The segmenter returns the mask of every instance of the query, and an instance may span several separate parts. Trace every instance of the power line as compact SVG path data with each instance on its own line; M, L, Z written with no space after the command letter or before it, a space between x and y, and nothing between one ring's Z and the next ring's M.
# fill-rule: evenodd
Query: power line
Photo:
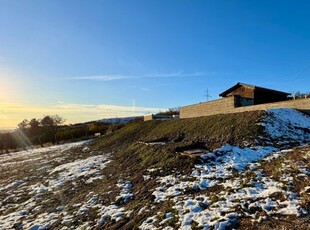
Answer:
M206 101L209 101L209 97L210 98L213 96L209 95L209 89L207 88L205 92L205 95L204 96L206 97Z

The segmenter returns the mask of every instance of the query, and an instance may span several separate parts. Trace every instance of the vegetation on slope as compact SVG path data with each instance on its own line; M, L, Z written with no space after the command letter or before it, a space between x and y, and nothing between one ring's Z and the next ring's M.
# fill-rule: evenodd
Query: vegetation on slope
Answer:
M262 128L258 124L265 113L264 111L253 111L236 114L214 115L215 116L175 120L170 120L160 121L156 120L144 122L134 122L115 132L100 138L92 144L95 151L113 152L112 161L102 172L106 175L111 175L105 180L107 184L115 184L120 176L129 180L135 185L132 190L135 195L135 199L128 204L131 210L139 210L143 204L150 203L153 199L152 193L157 181L151 180L144 180L143 175L151 168L162 168L151 173L152 177L180 174L190 174L194 164L198 158L185 156L178 153L184 149L195 148L203 148L210 151L227 143L237 146L247 146L253 144L256 137L262 134ZM136 228L142 217L138 216L125 224L127 229ZM120 222L116 225L106 225L105 228L118 228L125 223ZM164 145L149 145L146 143L156 142L164 142Z
M256 124L260 122L265 112L261 111L254 111L235 114L216 115L207 117L173 120L160 121L156 120L144 122L133 122L127 125L123 128L103 137L99 138L93 145L94 149L106 152L113 152L113 161L108 168L114 171L120 171L134 181L141 179L144 171L149 168L163 168L162 175L169 175L171 171L176 169L180 172L184 173L188 173L195 162L195 158L191 158L177 153L185 149L196 148L203 148L210 151L221 146L226 143L237 146L246 146L252 144L257 136L261 134L262 128ZM148 145L146 144L155 141L163 141L165 145Z
M153 194L154 189L159 183L154 180L144 180L143 175L149 175L153 178L158 178L167 176L188 175L187 181L189 180L194 164L199 158L190 157L179 154L180 151L187 149L202 148L211 151L226 144L243 147L248 146L255 146L258 137L264 135L262 126L258 125L266 114L266 111L254 111L234 114L216 115L207 117L162 121L150 121L139 123L133 123L109 135L97 140L93 145L98 150L113 151L112 161L108 167L104 169L104 173L111 175L106 183L115 183L120 177L125 178L133 183L132 193L136 196L127 204L123 204L127 210L132 210L133 214L131 219L124 219L116 223L112 222L105 223L102 227L106 229L116 229L120 228L129 229L135 229L142 224L145 219L159 212L164 213L173 212L172 205L167 201L154 206L154 198ZM225 189L217 185L206 190L194 190L189 188L187 192L190 195L208 194L208 196L212 198L209 205L218 202L218 193ZM244 182L232 192L243 188L250 187L253 182L253 178L241 175L237 172L231 176ZM274 177L269 171L275 171L281 168L277 166L278 160L271 167L269 162L262 163L262 170L267 176ZM245 228L249 227L252 228L252 221L248 222L248 218L241 218L239 223ZM303 197L303 208L309 210L309 197ZM145 206L152 207L152 211L146 214L139 212ZM298 192L305 188L306 184L296 181L296 187L298 187ZM273 226L277 219L269 218L265 225ZM300 220L290 216L284 218L289 218L292 223L296 223ZM166 143L163 145L147 145L147 143L160 142ZM256 176L251 174L251 169L244 175ZM151 168L158 168L161 170L147 171ZM292 156L298 156L298 151L296 150ZM168 225L173 226L173 218ZM193 229L195 226L195 222L193 222ZM264 145L263 141L259 145ZM309 166L309 161L305 163Z
M177 168L181 170L189 170L194 162L194 160L176 153L184 149L193 148L203 148L210 151L221 146L226 143L237 146L246 146L252 144L255 138L262 133L262 128L256 124L260 121L265 112L261 111L253 111L236 114L214 115L215 116L185 119L160 121L156 120L144 122L134 122L115 132L98 139L93 145L96 150L103 150L106 152L114 152L115 167L121 167L123 170L128 168L128 175L137 170L142 171L147 168L152 167L164 167L168 171L173 168ZM155 142L156 141L163 141L165 145L147 145L143 143Z
M143 142L162 141L171 142L170 144L183 142L185 144L203 143L207 144L207 148L211 150L220 146L224 143L243 146L251 142L261 133L262 128L256 124L261 121L261 119L265 112L263 111L253 111L248 112L229 114L223 114L205 117L182 119L159 121L161 120L156 120L144 122L138 122L129 124L125 127L113 133L98 140L95 144L96 147L101 148L109 148L125 146L138 142Z
M200 211L209 213L215 223L227 222L225 215L231 213L239 218L232 219L231 227L243 229L291 228L298 225L304 230L309 224L309 215L303 213L299 216L293 215L282 215L275 212L286 207L286 201L291 202L290 197L304 210L310 212L309 184L310 146L296 148L271 155L268 160L264 159L247 166L244 171L239 171L223 162L223 157L229 153L213 151L210 155L217 153L216 157L210 160L181 154L183 149L200 148L211 150L227 143L236 146L250 146L254 148L243 148L254 154L258 147L255 139L262 135L263 130L259 125L266 113L261 111L236 114L218 115L209 117L164 121L134 122L115 132L100 138L89 145L71 147L61 146L36 152L24 152L1 156L0 160L2 164L0 182L3 186L0 190L1 207L0 212L0 222L17 229L33 226L46 226L51 229L75 228L110 229L138 229L142 224L152 223L151 217L157 217L153 224L161 228L169 226L176 229L182 225L182 215L187 215L192 206L185 207L185 203L196 202ZM202 188L204 176L211 176L212 184ZM189 222L192 229L200 229L197 218ZM168 195L161 201L159 200L161 192ZM167 214L172 218L161 224ZM230 210L220 208L224 203ZM259 144L271 140L266 137ZM248 191L254 191L252 195L246 195ZM151 145L155 141L163 142ZM172 194L167 190L180 194ZM273 211L277 214L267 214ZM274 205L267 207L270 202ZM206 165L210 170L204 169ZM128 199L123 198L129 195Z

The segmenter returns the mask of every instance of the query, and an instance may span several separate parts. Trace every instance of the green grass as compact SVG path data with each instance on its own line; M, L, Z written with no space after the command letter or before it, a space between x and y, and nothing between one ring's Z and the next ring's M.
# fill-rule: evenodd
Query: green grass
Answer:
M251 144L255 145L254 140L257 136L262 135L262 127L256 125L261 120L265 113L261 111L255 111L236 114L218 115L207 117L165 121L134 122L106 136L100 138L93 142L91 151L82 151L83 147L74 148L60 154L64 162L70 162L92 156L112 152L110 162L100 173L105 177L90 184L85 184L84 178L77 179L74 187L71 182L64 183L57 194L48 193L43 196L47 196L49 203L38 202L43 208L39 213L51 210L61 205L67 205L65 211L72 216L77 209L72 206L78 203L85 203L88 199L89 190L98 195L98 204L109 205L115 201L115 197L119 194L120 190L116 185L119 179L125 179L131 181L133 185L131 191L134 195L133 199L118 205L132 212L130 218L125 218L118 222L107 221L99 229L137 229L146 218L160 212L158 223L163 219L165 213L172 212L174 217L163 226L171 226L176 229L179 227L177 211L173 208L174 202L168 200L161 203L154 203L153 191L159 184L157 177L180 174L190 176L185 180L191 180L191 172L196 159L179 154L182 150L197 146L204 146L210 151L227 143L242 146ZM309 154L310 147L304 147L270 162L261 161L258 167L264 175L278 180L285 172L281 171L281 167L284 160L290 167L287 172L298 174L298 168L295 162L304 162L309 168L310 164ZM18 168L18 174L13 172L14 166L0 175L0 181L15 175L16 179L26 177L31 178L31 184L35 184L42 180L40 176L48 176L49 171L45 171L32 177L41 164L28 162ZM209 197L207 206L218 206L217 202L224 199L219 193L223 191L230 193L236 190L232 188L225 188L220 184L203 190L188 188L183 194L190 197L197 196L201 194ZM241 218L239 224L240 229L252 229L257 228L266 229L270 226L277 226L278 219L274 218L263 222L261 228L259 223L254 223L248 218ZM249 186L256 177L255 173L249 170L245 174L233 172L230 179L236 178L243 181L239 188ZM291 227L297 226L306 227L308 223L306 217L302 219L294 217L280 217L283 224L278 226ZM308 177L294 177L294 192L300 194L310 182ZM75 217L75 224L94 221L99 218L95 209L91 209L88 214L82 217ZM301 207L310 211L310 198L307 191L301 194ZM168 145L158 146L152 146L140 143L166 139ZM284 199L282 193L275 193L270 196L276 199ZM45 153L52 166L56 166L61 163L53 160ZM148 211L139 213L140 208L147 206ZM150 175L151 179L145 181L142 175ZM148 168L160 168L160 170L148 172ZM198 228L197 223L193 222L192 228ZM22 201L29 199L26 193ZM5 199L6 194L2 194L0 198ZM58 154L51 158L58 159Z
M160 121L135 122L127 125L121 129L98 139L92 143L92 148L103 153L112 152L111 163L103 170L105 175L111 175L107 180L107 184L114 185L118 179L123 178L130 180L133 184L132 192L135 194L135 199L130 201L124 206L129 210L134 210L135 216L133 219L124 221L123 225L113 225L113 227L134 228L140 225L146 217L161 211L163 214L171 210L172 204L165 202L158 205L146 214L138 215L140 208L153 202L152 190L159 184L153 179L145 181L143 175L150 174L152 178L181 173L189 176L197 159L179 154L182 149L188 149L192 147L202 146L211 151L227 143L234 145L243 146L250 143L254 145L254 141L256 137L262 134L262 128L256 124L260 121L266 112L261 111L255 111L236 114L217 115L206 117L174 120ZM189 193L212 193L222 188L216 187L202 191L189 191ZM147 145L144 143L161 140L166 142L166 145ZM174 218L166 224L177 228L178 218ZM211 204L217 202L220 198L214 195L211 198ZM150 168L161 168L151 173L146 172ZM193 222L193 228L198 227ZM108 228L112 227L107 225L103 228Z
M262 128L256 124L262 119L265 112L261 111L252 111L234 114L218 115L196 118L160 121L134 122L127 125L121 129L99 139L92 144L94 149L106 152L114 152L115 167L119 166L123 171L129 168L128 173L133 172L138 172L151 167L157 167L164 168L167 172L175 168L181 171L190 169L195 160L177 153L177 150L197 145L202 145L211 151L227 143L234 145L242 146L246 143L253 143L254 139L262 133ZM166 140L167 145L161 146L148 146L143 143L159 140Z
M196 143L201 142L207 143L209 148L211 149L215 148L224 143L230 143L236 145L241 145L245 141L252 141L256 136L262 132L262 127L256 125L261 119L265 112L261 111L250 111L252 112L247 112L231 114L223 114L205 117L184 119L161 121L151 121L131 123L109 135L98 139L93 145L97 148L110 147L119 147L130 144L137 141L148 142L163 139L170 141L179 141L181 135L183 138L182 142Z

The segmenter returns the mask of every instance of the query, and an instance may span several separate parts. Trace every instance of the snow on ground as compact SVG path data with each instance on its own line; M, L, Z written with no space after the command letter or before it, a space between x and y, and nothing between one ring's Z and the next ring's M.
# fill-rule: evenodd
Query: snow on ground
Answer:
M100 171L109 164L109 154L90 156L85 158L83 152L89 150L87 146L77 152L74 148L81 146L87 142L83 142L73 143L26 151L17 152L9 156L4 155L0 156L0 161L5 163L5 167L0 170L6 173L5 169L10 167L14 168L14 162L20 162L20 158L23 162L16 171L27 169L28 173L32 171L36 174L30 177L25 175L23 179L14 180L14 178L1 180L0 194L2 199L0 202L0 229L22 228L27 229L47 229L63 217L63 223L68 224L73 217L64 211L65 206L60 206L53 211L41 211L47 205L55 199L54 197L67 182L73 182L70 186L73 192L76 184L74 180L81 179L87 184L103 177ZM79 210L78 215L83 214L83 210L97 202L96 196L89 198ZM65 154L66 150L71 154ZM61 165L62 160L66 162ZM82 156L84 159L77 159ZM125 191L129 190L128 185ZM53 168L53 164L58 165ZM23 173L19 176L23 177ZM38 174L40 171L42 175ZM9 184L8 182L13 179Z
M132 183L129 181L123 180L119 180L117 184L117 187L121 188L121 190L120 195L116 197L116 201L120 201L121 200L125 202L126 202L133 198L134 194L130 192L130 190L132 187Z
M57 154L62 153L74 147L77 147L86 143L90 142L90 140L85 140L87 141L83 141L77 142L64 144L60 145L56 145L47 147L31 149L5 154L0 155L0 162L2 169L6 166L26 163L26 162L40 160L38 159L42 159L46 156L43 155L43 153L51 152L53 153L53 152Z
M261 165L258 163L250 163L264 157L270 153L266 160L272 161L272 155L287 154L292 150L286 150L275 152L264 151L258 148L256 152L247 148L243 149L225 146L225 147L215 151L212 154L220 153L225 148L228 157L223 158L219 157L201 164L197 164L194 169L192 175L196 180L191 182L187 181L182 181L181 177L166 176L158 179L159 185L152 194L156 197L154 202L163 202L171 200L176 204L172 207L177 211L179 221L180 229L191 229L193 222L197 223L199 227L220 229L224 229L235 223L238 217L243 216L250 216L254 220L259 221L269 215L276 214L300 216L308 212L300 207L300 202L301 198L291 190L290 185L293 179L292 175L285 175L278 181L263 175L260 170L251 170L256 175L247 181L243 178L233 176L233 170L237 169L242 174L246 166L253 169ZM216 196L202 195L186 195L185 191L191 189L195 191L201 191L216 186L220 188ZM245 158L241 161L233 161L237 155L243 156L246 151L254 156L249 158ZM300 163L298 166L301 173L306 177L309 169ZM142 229L150 229L150 225L155 224L150 220L143 223L140 227ZM281 193L285 197L284 201L269 196L277 193ZM266 215L259 214L253 211L260 207L265 211ZM283 164L280 170L287 171L287 165Z
M159 229L155 227L154 224L158 219L156 214L155 216L148 217L139 227L139 229L147 230L148 229Z
M98 205L99 210L99 215L101 216L97 222L97 226L101 226L103 224L108 220L120 221L124 216L129 217L131 213L131 211L125 211L125 207L118 207L120 206L116 204L122 201L126 203L131 199L133 198L133 193L131 193L132 183L129 181L121 179L121 181L120 179L116 185L116 186L120 188L121 190L118 196L116 196L115 201L115 202L108 206L102 205Z
M310 127L309 116L306 115L296 110L292 109L271 109L267 110L268 116L264 120L262 124L265 128L266 133L272 138L281 138L286 143L292 144L292 142L297 142L301 143L306 142L306 143L310 141L310 132L309 134Z
M56 179L49 179L48 181L49 187L54 188L58 187L66 182L74 180L80 177L88 177L93 175L98 176L100 176L100 169L101 169L105 168L108 163L110 163L111 162L107 160L109 156L107 153L106 155L102 156L94 156L84 159L60 165L55 168L50 172L50 176L53 177L52 176L56 175Z
M211 228L220 229L230 228L241 217L250 217L252 221L259 222L270 216L278 214L300 216L308 213L301 206L302 196L310 192L310 186L305 187L299 194L295 192L293 169L297 170L299 178L309 178L310 170L306 163L310 156L310 152L304 153L305 160L285 161L276 168L281 174L280 178L276 178L266 175L262 168L262 164L270 164L287 154L291 154L294 150L286 147L292 144L310 142L310 118L294 110L286 109L273 109L267 111L267 115L260 124L265 128L266 133L265 140L271 137L269 144L244 148L227 144L211 152L200 156L201 162L195 165L190 175L175 174L155 177L156 173L165 172L160 168L151 168L146 171L142 178L145 183L154 180L158 185L151 190L154 198L145 206L140 209L137 215L150 214L141 222L140 229L173 229L172 222L181 229L191 229L193 225L207 229ZM120 173L115 183L102 188L107 196L101 194L96 182L112 175L103 175L102 171L110 162L110 154L92 153L88 146L84 146L85 142L76 143L18 152L0 156L0 173L19 173L19 176L5 177L0 177L0 229L22 228L27 229L47 229L56 224L68 230L72 226L83 229L98 228L108 222L118 222L126 218L130 218L133 211L125 206L135 199L134 184ZM157 207L169 201L170 209L165 212L151 212ZM78 202L68 204L64 194L73 194L78 197ZM83 194L78 192L85 189ZM110 198L108 202L102 200ZM56 208L52 206L55 201Z
M195 182L180 181L180 179L172 176L168 176L157 179L160 184L161 184L153 193L156 202L163 201L170 197L178 196L181 192L183 190L191 187L195 189L204 189L218 185L221 180L225 179L230 178L234 170L238 170L239 171L244 170L246 166L250 163L261 159L276 150L275 148L271 147L256 147L256 149L235 147L231 146L228 144L218 149L217 149L211 153L205 154L200 157L204 160L204 164L196 164L194 170L193 168L192 177L196 178Z
M205 154L200 157L205 161L200 164L196 164L191 176L196 179L194 181L182 180L181 176L168 176L157 178L159 185L152 194L155 196L154 202L160 203L169 200L175 203L173 207L178 214L178 223L181 229L191 229L193 223L196 223L200 227L208 229L213 226L216 229L224 229L234 224L239 216L248 216L252 217L253 221L260 221L272 214L293 215L300 216L308 213L300 207L301 198L293 192L290 186L293 182L293 177L290 175L283 175L279 181L264 176L261 171L255 169L261 164L256 162L263 159L270 162L277 158L293 151L289 149L282 150L273 146L259 146L242 148L226 144L222 147L210 153ZM260 125L264 126L266 134L275 139L281 139L281 144L284 145L295 143L306 143L310 141L310 134L306 131L310 131L310 121L309 117L297 111L290 109L272 109L267 111L267 115L264 120ZM185 191L189 190L200 191L218 186L219 190L216 196L200 195L186 195ZM140 229L150 229L156 227L155 220L161 219L155 215L142 223ZM243 178L233 176L235 171L243 175L246 168L250 170L256 175L247 181ZM297 162L295 166L299 168L300 176L310 176L310 170L305 166L303 162ZM285 201L270 197L273 194L281 193L285 197ZM265 215L253 211L260 207L265 211ZM288 169L286 164L282 164L280 170L284 171Z
M101 170L107 166L110 162L110 154L106 154L91 156L81 159L76 159L76 155L81 154L70 151L73 147L82 146L86 142L81 142L53 147L38 149L31 152L24 151L15 153L13 159L9 159L11 164L14 165L14 160L18 160L26 156L30 158L27 162L33 164L37 164L40 166L39 171L45 171L44 177L39 177L40 180L34 180L38 183L31 183L27 177L23 180L16 180L0 187L0 191L5 198L0 203L0 229L22 228L25 229L46 229L51 228L53 224L60 223L66 230L66 226L70 227L77 217L82 218L86 217L92 212L96 212L98 217L96 221L92 223L85 221L81 224L74 225L80 228L87 228L101 225L110 220L118 221L127 216L130 216L130 212L125 210L125 208L118 205L118 203L127 202L133 199L134 195L131 191L132 185L130 181L124 179L120 179L111 190L120 189L119 194L115 197L115 201L109 205L104 205L100 203L100 196L91 191L79 202L71 206L65 203L52 210L46 210L44 205L49 205L55 198L52 196L58 196L64 185L70 183L68 192L76 189L76 180L82 180L86 184L90 184L97 180L102 179L105 175L101 175ZM74 157L71 162L61 163L54 167L50 167L51 162L61 158L62 154L68 150ZM86 146L78 150L82 152L89 152L89 147ZM31 157L34 156L36 160L31 161ZM7 159L7 166L9 165Z

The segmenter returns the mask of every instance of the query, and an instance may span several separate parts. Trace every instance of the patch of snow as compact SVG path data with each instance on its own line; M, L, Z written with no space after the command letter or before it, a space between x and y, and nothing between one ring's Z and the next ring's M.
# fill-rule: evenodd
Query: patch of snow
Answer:
M302 193L308 193L309 192L310 194L310 186L306 186L301 192Z
M160 170L162 168L150 168L152 169L147 169L148 172L154 172Z
M239 204L243 208L244 214L256 218L251 212L252 209L261 208L269 215L275 214L292 215L299 215L304 212L300 207L300 199L297 195L290 192L290 188L285 189L285 184L289 184L293 179L289 176L284 176L280 182L264 176L260 169L256 170L260 165L257 161L266 158L269 162L292 151L291 149L278 151L273 147L259 146L255 148L241 148L228 145L225 145L209 154L201 156L205 163L196 164L192 174L193 181L181 181L181 176L177 177L171 175L157 178L159 185L152 194L155 196L154 202L162 202L169 199L175 202L174 209L178 212L180 229L190 229L194 220L200 227L208 229L212 227L216 229L224 229L228 228L235 223L240 215L236 212L236 208ZM222 186L230 189L219 190L216 200L206 195L188 197L185 192L188 189L198 189L202 190L214 186ZM237 177L232 177L232 172L237 171L241 175L247 167L257 175L255 179L252 179L242 186L244 182ZM274 198L270 198L271 194L281 193L287 197L286 201L281 201ZM155 225L151 222L154 218L142 223L145 228ZM302 173L308 173L303 168L303 163L296 163ZM282 170L286 169L287 165L283 163ZM264 217L258 217L260 221ZM163 219L161 223L165 223Z
M171 175L167 176L158 178L158 182L160 182L160 186L156 188L154 192L151 194L155 196L155 202L162 202L170 198L176 197L182 194L182 191L193 186L193 182L185 182L181 181L177 178Z
M29 192L29 195L39 195L44 193L48 191L48 188L42 184L40 183L36 183L38 184L32 185L28 188L32 191Z
M119 196L116 197L116 199L117 201L122 200L125 202L126 202L131 199L133 198L133 193L130 192L130 190L132 187L132 183L129 181L123 180L119 180L117 184L117 188L118 187L123 189L121 190Z
M145 212L149 212L149 211L145 205L144 207L143 207L139 210L138 215L140 215L144 213Z
M306 174L304 175L310 176L310 168L308 168L304 162L298 161L300 162L295 162L295 165L299 168L297 169L301 172L300 173Z
M88 212L89 209L97 203L98 199L98 195L94 195L93 197L89 199L86 203L81 206L77 213L77 215L81 215L87 212Z
M143 177L144 181L152 179L153 178L149 175L143 175Z
M52 175L56 175L56 179L52 179L48 180L49 186L52 188L56 188L69 181L71 181L81 177L85 177L95 175L99 175L101 169L105 168L110 161L106 159L108 159L109 155L102 155L98 156L94 156L84 159L60 165L56 167L50 172L50 176Z
M0 191L6 190L10 190L17 187L22 185L23 183L24 185L24 181L22 180L19 180L15 181L9 184L3 188L0 188Z
M146 230L157 229L159 228L156 228L154 224L157 220L157 216L156 215L154 216L148 217L139 227L139 229Z
M91 177L85 181L86 184L90 184L94 182L95 180L99 180L105 178L101 175L96 175L98 176Z
M168 213L166 213L163 220L158 224L162 225L164 224L173 218L173 214L170 212Z
M122 216L125 212L125 208L120 208L116 205L110 205L108 206L103 206L100 211L101 215L100 213L101 216L97 222L98 227L99 226L103 224L105 222L110 219L117 221L121 220Z
M0 216L0 226L4 229L11 229L12 227L13 226L21 222L20 220L22 219L34 210L36 209L36 202L37 198L33 197L31 197L31 198L24 202L15 206L17 208L14 212L8 213L10 214ZM29 227L30 229L30 225L26 225L28 229Z
M58 219L59 215L55 213L43 213L39 215L38 215L34 221L30 223L26 223L23 227L23 228L28 229L34 230L49 229L52 225L58 221Z
M261 124L265 127L265 131L274 139L278 138L282 138L284 139L283 143L292 143L292 141L303 143L301 142L310 142L310 117L296 110L292 109L287 109L283 108L281 109L271 109L267 110L268 116L264 118L264 122Z
M79 146L92 141L93 140L85 140L87 141L82 141L70 143L63 144L59 145L55 145L47 147L38 148L34 149L20 151L7 154L4 154L0 155L0 163L5 160L9 158L11 159L14 158L24 156L26 156L30 154L35 154L40 153L59 151L63 152L71 148Z

